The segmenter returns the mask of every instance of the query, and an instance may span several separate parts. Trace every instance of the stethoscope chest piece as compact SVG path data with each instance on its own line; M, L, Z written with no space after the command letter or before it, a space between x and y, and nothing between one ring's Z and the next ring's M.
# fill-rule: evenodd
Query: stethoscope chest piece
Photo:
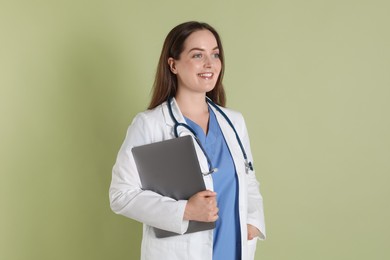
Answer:
M245 162L245 170L248 175L249 171L253 171L254 169L252 164L249 160L248 162L248 159L245 159L244 164Z

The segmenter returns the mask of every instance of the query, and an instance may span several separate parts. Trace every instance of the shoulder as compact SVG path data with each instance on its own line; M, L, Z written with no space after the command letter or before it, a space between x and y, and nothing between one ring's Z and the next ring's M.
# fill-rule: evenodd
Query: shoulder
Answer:
M220 107L220 106L218 107L228 115L233 118L237 118L238 119L243 118L243 117L242 113L236 110L230 108L224 107Z
M233 124L234 125L240 125L245 124L245 120L244 117L241 112L238 111L230 108L224 107L222 107L218 106L219 109L222 110Z
M247 136L247 128L244 117L242 113L236 110L230 108L222 107L218 106L218 108L227 116L225 117L222 113L222 116L224 116L226 121L234 127L234 128L241 137L246 136Z
M149 124L157 124L161 121L162 121L163 108L164 104L162 104L152 109L149 109L138 113L134 118L132 124L148 125Z
M158 106L158 107L140 112L136 114L131 123L128 127L127 132L128 136L132 135L137 137L138 139L142 136L148 136L152 137L155 134L156 130L161 129L163 125L162 112L161 106Z
M133 119L127 130L126 137L129 143L130 143L134 146L146 144L155 141L159 141L165 130L165 125L164 120L162 114L162 110L161 106L156 107L156 108L143 111L138 113Z

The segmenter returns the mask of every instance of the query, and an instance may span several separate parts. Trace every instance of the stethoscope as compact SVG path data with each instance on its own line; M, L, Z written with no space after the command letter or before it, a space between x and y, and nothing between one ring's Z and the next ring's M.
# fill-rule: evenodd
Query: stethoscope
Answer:
M209 171L202 174L205 176L209 175L218 171L218 169L213 167L212 163L207 153L201 143L195 131L187 124L178 122L173 113L171 102L173 97L169 97L167 101L168 109L171 117L174 122L174 134L176 138L179 137L178 128L183 127L189 130L193 134L194 138L204 154L207 160L209 167ZM252 162L248 161L247 155L245 151L244 147L238 134L233 124L226 114L222 110L222 109L215 104L210 98L206 97L207 103L214 107L224 118L235 133L236 139L241 149L243 156L245 165L246 173L249 173L249 170L253 171L254 170Z

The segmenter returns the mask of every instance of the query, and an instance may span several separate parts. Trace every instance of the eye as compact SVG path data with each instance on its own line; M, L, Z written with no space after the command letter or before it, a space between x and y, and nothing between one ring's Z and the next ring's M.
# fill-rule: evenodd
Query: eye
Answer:
M197 53L193 55L193 58L202 58L203 57L201 53Z
M220 54L218 53L214 53L213 56L214 58L219 59L220 58Z

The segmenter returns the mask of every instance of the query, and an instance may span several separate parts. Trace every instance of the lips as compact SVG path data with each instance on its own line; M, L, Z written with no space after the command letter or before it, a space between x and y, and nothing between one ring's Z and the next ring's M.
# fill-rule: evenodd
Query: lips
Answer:
M208 72L206 73L199 73L198 76L205 79L211 79L213 77L214 73Z

